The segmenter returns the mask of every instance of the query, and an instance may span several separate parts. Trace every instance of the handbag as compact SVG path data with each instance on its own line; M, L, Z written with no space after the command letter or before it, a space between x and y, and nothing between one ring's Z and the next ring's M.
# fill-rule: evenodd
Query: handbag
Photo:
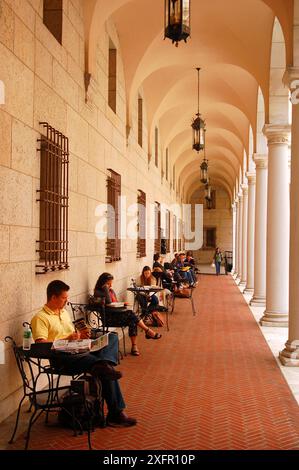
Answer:
M189 298L190 296L190 292L188 288L184 288L182 289L181 289L175 292L175 296L181 298Z

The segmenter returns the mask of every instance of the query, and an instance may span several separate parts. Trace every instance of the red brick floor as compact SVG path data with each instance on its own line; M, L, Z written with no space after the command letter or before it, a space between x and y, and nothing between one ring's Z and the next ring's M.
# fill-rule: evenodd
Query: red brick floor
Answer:
M230 276L201 276L199 285L193 294L199 314L193 318L189 300L179 299L174 313L170 320L170 331L162 330L163 338L157 341L147 340L140 334L139 341L141 357L127 356L121 363L120 368L125 376L121 380L122 389L127 402L128 413L138 418L138 425L132 428L118 429L113 428L97 429L92 435L93 448L106 450L155 449L159 450L188 449L299 449L299 408L288 387L273 356L241 294ZM72 431L61 429L55 426L46 427L42 418L33 428L30 449L87 449L87 436L72 437ZM10 449L23 449L24 437L20 436Z

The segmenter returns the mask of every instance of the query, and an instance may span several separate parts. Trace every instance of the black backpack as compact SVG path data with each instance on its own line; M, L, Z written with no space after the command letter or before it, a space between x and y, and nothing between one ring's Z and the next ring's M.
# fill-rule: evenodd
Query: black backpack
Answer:
M71 386L70 391L65 394L62 400L61 408L58 414L58 420L61 426L78 430L81 432L88 429L93 430L95 426L100 427L105 427L105 419L103 410L103 406L101 390L101 384L99 380L91 376L84 377L84 381L88 383L89 392L86 394L78 393L75 386ZM78 381L73 381L73 385Z

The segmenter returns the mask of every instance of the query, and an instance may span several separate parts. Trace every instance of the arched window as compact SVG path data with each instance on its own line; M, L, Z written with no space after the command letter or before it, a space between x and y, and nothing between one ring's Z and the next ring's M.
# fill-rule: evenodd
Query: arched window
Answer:
M116 113L116 107L117 85L117 51L114 45L110 39L109 50L109 59L108 57L109 62L108 79L108 103L110 108Z
M43 0L43 22L44 24L60 44L62 44L62 37L63 15L63 0Z

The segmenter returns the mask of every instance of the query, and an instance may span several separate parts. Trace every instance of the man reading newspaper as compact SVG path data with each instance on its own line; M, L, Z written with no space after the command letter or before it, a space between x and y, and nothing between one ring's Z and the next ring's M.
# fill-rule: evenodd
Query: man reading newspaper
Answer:
M91 352L83 355L77 354L59 354L51 361L54 367L60 370L60 374L75 375L87 372L96 377L100 378L102 385L102 393L108 407L107 424L111 426L133 426L137 422L135 418L128 417L124 411L125 404L118 381L122 376L121 372L114 369L118 362L118 338L116 334L108 334L109 341L107 346L95 352ZM33 318L31 322L32 331L35 342L53 342L61 339L72 340L85 339L89 337L90 333L87 328L76 332L68 313L64 308L68 300L68 296L69 286L60 280L55 280L50 283L47 288L47 302L44 306Z

